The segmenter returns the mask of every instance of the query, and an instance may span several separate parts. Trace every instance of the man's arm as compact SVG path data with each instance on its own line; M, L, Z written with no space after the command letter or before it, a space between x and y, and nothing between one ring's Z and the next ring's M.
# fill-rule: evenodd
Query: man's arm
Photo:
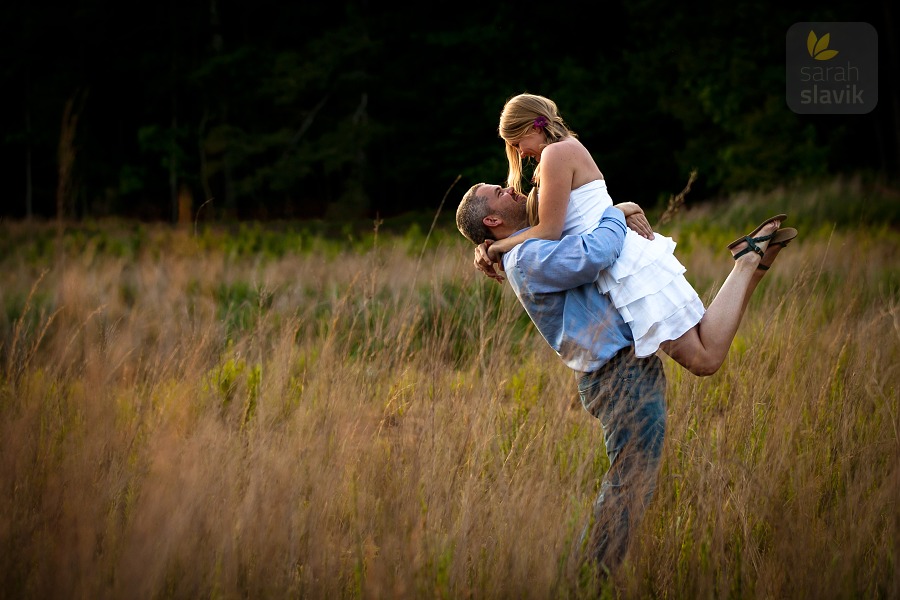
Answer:
M613 264L622 250L626 231L625 219L621 209L610 207L605 210L597 228L586 234L564 236L560 241L535 239L527 240L507 254L508 261L506 267L508 277L515 277L533 293L556 292L576 287L596 280L600 272Z

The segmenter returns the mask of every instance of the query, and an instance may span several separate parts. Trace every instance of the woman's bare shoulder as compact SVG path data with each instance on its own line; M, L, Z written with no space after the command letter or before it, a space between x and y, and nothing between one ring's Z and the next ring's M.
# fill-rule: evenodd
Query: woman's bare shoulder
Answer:
M553 160L564 161L577 159L583 155L586 151L585 147L575 137L568 137L550 144L545 147L542 153L542 161L549 159Z
M548 146L544 151L542 161L555 167L566 166L573 172L573 188L596 179L603 179L603 176L592 156L585 146L577 138L569 137Z

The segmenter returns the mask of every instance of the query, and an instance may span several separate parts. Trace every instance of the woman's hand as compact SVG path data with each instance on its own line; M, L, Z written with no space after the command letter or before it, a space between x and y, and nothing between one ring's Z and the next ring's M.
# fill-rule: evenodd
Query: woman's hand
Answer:
M626 217L625 221L627 226L643 237L650 240L654 240L654 233L642 209L640 212L636 212Z
M485 240L485 242L475 247L474 258L474 267L481 271L487 276L501 283L505 280L495 269L494 264L496 262L502 271L502 265L501 254L496 251L491 252L491 246L494 240Z
M639 205L633 202L624 202L613 205L622 211L625 217L626 225L640 235L650 240L654 240L654 235L648 220L647 220L643 210Z

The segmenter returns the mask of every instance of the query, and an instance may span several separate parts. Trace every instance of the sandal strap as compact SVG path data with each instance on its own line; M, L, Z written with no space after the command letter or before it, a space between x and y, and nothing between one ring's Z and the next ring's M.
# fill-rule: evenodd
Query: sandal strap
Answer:
M736 260L748 253L754 250L753 249L752 247L748 246L734 255L733 254L733 259Z
M769 240L775 237L777 231L768 235L751 238L747 237L743 238L748 241L752 240L754 242L760 242L764 241Z
M753 238L746 236L742 239L747 243L747 247L736 254L732 256L736 260L751 251L756 252L760 257L764 257L764 251L757 246L755 242L764 241L769 239L773 236L764 236L757 238Z

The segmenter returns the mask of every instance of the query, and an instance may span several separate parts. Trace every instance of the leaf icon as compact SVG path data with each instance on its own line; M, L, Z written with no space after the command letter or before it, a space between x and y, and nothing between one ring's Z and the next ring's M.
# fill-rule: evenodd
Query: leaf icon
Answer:
M814 51L817 41L818 41L814 31L810 30L807 40L807 44L808 52L811 57L814 57Z
M830 33L827 33L821 37L815 45L813 55L816 56L827 49L830 41Z
M835 57L839 52L835 50L824 50L813 56L817 60L829 60Z
M818 60L829 60L835 57L839 51L827 49L830 42L830 33L824 34L821 38L817 38L816 34L811 30L807 38L807 48L810 56Z

